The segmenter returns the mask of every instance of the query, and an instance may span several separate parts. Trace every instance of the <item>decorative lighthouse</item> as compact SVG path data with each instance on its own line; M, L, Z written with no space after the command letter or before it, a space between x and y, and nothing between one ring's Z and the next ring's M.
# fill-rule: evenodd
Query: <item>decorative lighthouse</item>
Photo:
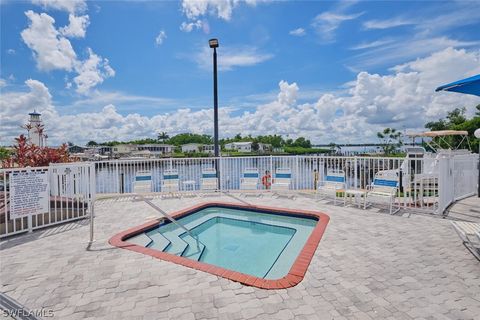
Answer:
M31 113L29 113L30 119L29 118L29 123L24 126L24 128L26 128L28 132L28 140L30 144L32 144L36 145L40 147L44 147L45 145L46 136L44 133L44 126L40 117L41 115L39 112L38 114L35 110Z

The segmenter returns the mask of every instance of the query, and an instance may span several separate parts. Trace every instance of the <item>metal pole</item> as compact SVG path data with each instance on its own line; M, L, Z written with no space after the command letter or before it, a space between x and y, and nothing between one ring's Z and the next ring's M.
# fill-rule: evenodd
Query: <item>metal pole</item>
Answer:
M218 99L217 76L217 55L216 48L212 48L214 49L213 56L213 73L214 81L213 85L214 105L214 152L216 159L215 163L217 178L217 182L219 185L220 181L219 180L220 174L218 162L219 162L219 153L218 130ZM220 186L217 188L220 189Z
M214 100L214 147L215 157L219 157L218 133L218 100L217 79L217 55L216 48L214 48L213 59L213 70L214 82L213 86L214 86L213 90Z

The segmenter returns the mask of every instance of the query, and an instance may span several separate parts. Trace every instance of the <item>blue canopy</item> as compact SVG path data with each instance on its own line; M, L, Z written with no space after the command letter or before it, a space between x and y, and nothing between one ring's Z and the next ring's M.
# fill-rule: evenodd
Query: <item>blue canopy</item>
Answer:
M439 87L434 91L451 91L480 96L480 74L461 80L459 80Z

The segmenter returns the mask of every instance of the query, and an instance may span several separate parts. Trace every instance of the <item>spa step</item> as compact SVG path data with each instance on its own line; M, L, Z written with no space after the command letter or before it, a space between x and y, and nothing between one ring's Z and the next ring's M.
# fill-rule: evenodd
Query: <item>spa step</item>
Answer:
M188 244L176 235L165 233L164 236L170 241L170 245L166 247L163 251L172 254L180 256L184 253L188 246Z
M152 243L152 239L148 236L147 235L142 233L135 236L127 239L127 242L135 244L142 247L146 247L150 245Z
M203 244L199 243L199 247L197 249L197 242L192 237L188 236L182 238L184 240L189 244L182 256L188 258L192 260L199 260L202 254L205 249L205 247Z
M171 241L168 239L162 234L158 232L153 232L148 234L148 235L152 241L147 247L161 251L163 251L170 245Z

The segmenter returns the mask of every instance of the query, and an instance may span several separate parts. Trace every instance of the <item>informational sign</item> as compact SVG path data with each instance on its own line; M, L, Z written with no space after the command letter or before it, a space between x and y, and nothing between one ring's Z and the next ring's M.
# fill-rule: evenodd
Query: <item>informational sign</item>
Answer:
M48 212L49 200L49 190L48 171L33 171L31 172L15 172L10 175L10 218L13 219L35 214L38 214Z

